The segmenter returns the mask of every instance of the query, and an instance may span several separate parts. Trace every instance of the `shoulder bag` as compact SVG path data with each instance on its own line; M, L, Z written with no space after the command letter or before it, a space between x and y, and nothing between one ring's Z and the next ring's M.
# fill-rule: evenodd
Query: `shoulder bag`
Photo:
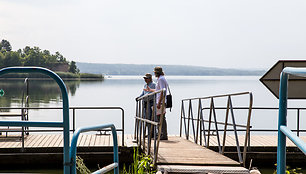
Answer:
M172 106L172 96L168 83L167 85L169 92L169 93L170 94L166 95L166 108L170 108L170 112L171 112Z

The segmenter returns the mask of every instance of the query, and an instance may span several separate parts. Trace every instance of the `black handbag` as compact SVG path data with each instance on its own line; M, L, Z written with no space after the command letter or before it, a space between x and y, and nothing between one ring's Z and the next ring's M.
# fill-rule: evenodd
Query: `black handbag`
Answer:
M168 96L167 94L166 97L166 108L170 108L170 112L171 112L172 106L172 95L170 90L169 85L167 85L169 92Z

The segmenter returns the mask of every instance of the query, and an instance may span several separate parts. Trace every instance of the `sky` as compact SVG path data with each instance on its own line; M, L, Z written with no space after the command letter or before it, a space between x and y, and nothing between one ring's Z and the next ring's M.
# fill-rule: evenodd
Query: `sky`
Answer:
M28 46L37 46L49 50L53 53L58 51L71 61L98 63L158 64L192 65L210 67L249 69L268 69L279 60L295 60L306 59L306 0L156 0L152 1L144 0L15 0L0 0L0 40L5 39L10 42L14 50Z

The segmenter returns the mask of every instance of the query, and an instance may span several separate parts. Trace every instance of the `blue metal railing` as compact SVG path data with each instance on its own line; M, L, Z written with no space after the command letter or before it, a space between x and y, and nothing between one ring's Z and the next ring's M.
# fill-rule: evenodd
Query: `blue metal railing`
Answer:
M287 107L288 89L287 91L288 85L288 76L291 75L306 77L306 68L295 68L288 67L284 68L281 74L280 84L279 95L279 108L278 129L278 137L277 158L277 174L285 174L286 170L286 137L288 137L306 156L306 143L304 142L291 131L287 126Z
M115 174L119 174L119 165L118 148L117 135L115 127L113 124L105 124L107 125L94 126L88 127L84 127L77 129L73 136L71 144L70 153L70 157L72 164L71 174L72 173L76 173L76 149L77 141L80 134L80 133L84 132L93 131L99 130L107 128L111 128L112 133L113 137L113 148L114 154L113 159L114 157L114 163L107 166L93 173L105 173L113 169Z
M66 174L70 173L70 168L69 163L70 165L69 154L69 108L68 95L66 87L64 83L60 77L58 75L51 71L45 68L37 67L12 67L8 68L5 68L0 70L0 76L9 73L39 73L44 74L50 77L55 80L60 88L62 94L63 104L63 122L42 122L26 121L28 122L22 121L0 121L0 126L5 126L36 127L56 127L63 128L64 144L63 150L64 166L64 173Z
M69 106L68 95L66 87L63 81L58 75L51 71L45 68L37 67L12 67L8 68L0 69L0 76L9 73L39 73L44 74L50 77L56 81L61 90L63 103L63 122L48 122L26 121L0 121L0 126L9 126L32 127L54 127L63 128L64 146L63 148L64 174L76 174L76 162L75 158L76 154L76 147L77 139L80 133L95 130L106 128L111 128L113 134L114 148L114 163L110 166L108 166L102 169L97 171L98 173L102 173L110 168L110 170L114 168L114 173L119 174L118 148L117 137L115 126L111 124L96 126L87 127L81 128L76 131L73 136L72 145L70 151L69 150Z

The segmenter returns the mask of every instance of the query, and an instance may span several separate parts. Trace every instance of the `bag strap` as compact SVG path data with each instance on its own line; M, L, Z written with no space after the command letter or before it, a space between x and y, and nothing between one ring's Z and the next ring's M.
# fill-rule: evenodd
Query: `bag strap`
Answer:
M167 82L167 87L169 91L170 96L171 94L171 92L168 84Z

